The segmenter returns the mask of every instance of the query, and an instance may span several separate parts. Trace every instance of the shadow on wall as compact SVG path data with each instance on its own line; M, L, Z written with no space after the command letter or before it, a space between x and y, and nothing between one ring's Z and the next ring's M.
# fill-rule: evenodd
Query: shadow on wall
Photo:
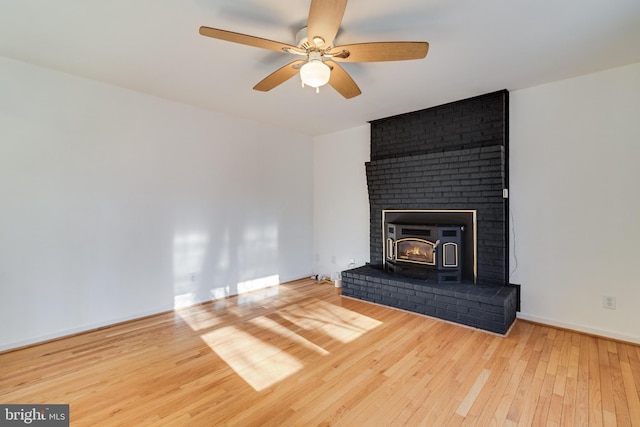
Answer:
M259 224L246 227L237 234L228 227L220 234L218 241L212 241L208 232L176 232L173 239L173 282L174 308L179 308L271 287L281 284L278 272L278 224L265 225Z

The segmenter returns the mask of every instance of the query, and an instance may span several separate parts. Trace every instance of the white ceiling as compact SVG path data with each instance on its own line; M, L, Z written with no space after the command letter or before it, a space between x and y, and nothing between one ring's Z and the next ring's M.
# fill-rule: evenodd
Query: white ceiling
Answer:
M309 135L318 135L361 125L369 121L502 89L515 90L640 61L640 0L350 0L335 44L380 41L429 41L430 49L426 59L411 61L343 64L362 90L362 95L347 101L327 85L317 94L310 88L302 89L297 76L267 93L251 90L258 81L294 58L288 55L199 36L200 25L244 33L295 45L295 31L306 24L310 0L275 1L271 0L3 0L0 4L0 55L207 109L239 116Z

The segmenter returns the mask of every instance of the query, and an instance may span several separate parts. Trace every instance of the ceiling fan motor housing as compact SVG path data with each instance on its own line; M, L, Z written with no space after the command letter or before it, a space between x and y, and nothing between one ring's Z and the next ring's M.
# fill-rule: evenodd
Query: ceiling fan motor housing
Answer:
M313 45L309 42L308 37L307 27L305 26L299 30L296 34L296 46L302 49L307 50L315 48L322 45L325 41L320 37L316 37L313 41Z

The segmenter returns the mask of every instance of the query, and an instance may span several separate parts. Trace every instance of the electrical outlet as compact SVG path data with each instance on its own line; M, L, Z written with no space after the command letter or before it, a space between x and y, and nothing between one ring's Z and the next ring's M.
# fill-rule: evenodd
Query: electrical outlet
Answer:
M605 296L607 295L603 296L603 308L616 310L616 297L614 296Z

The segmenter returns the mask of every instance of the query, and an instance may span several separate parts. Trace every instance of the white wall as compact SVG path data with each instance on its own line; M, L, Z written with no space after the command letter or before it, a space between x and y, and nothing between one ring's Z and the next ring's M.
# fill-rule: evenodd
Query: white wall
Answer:
M511 245L511 282L522 284L522 318L632 341L640 342L640 277L637 270L640 248L640 63L528 89L510 92L510 200L514 223ZM603 309L602 295L616 296L617 310Z
M177 304L189 304L310 275L313 267L312 139L138 93L6 59L0 57L0 350L6 349L173 308Z
M370 160L370 126L367 124L359 127L314 138L313 150L314 190L314 227L315 273L332 277L337 273L348 268L350 259L354 259L355 266L360 266L369 261L369 208L365 169L364 163Z

